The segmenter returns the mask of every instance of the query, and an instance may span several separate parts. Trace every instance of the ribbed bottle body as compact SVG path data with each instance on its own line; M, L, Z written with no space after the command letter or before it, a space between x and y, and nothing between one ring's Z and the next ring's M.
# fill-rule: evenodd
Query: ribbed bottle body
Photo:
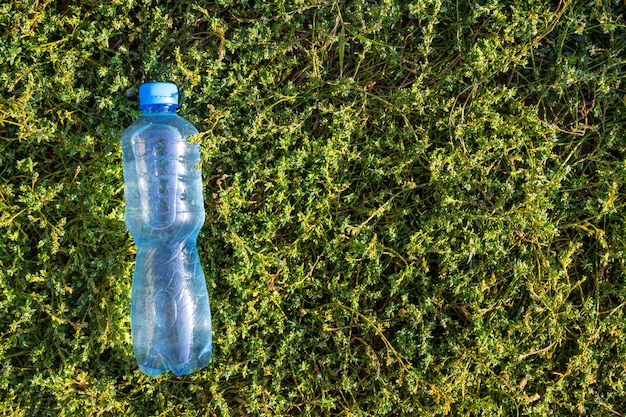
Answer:
M140 369L146 374L155 376L169 369L177 375L187 374L208 364L212 351L211 316L207 287L196 246L197 235L205 219L201 173L198 169L200 158L199 145L189 143L188 136L198 133L192 124L177 115L171 106L144 110L144 115L127 129L122 137L126 207L125 218L126 224L137 246L136 265L132 284L131 307L131 326L135 355Z

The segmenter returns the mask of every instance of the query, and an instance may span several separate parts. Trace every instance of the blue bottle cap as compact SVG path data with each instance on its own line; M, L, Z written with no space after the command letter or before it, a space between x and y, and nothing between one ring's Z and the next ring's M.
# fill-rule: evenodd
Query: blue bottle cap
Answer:
M174 83L162 82L151 82L142 84L139 89L139 108L143 110L146 106L164 104L173 105L177 108L179 107L178 102L178 88Z

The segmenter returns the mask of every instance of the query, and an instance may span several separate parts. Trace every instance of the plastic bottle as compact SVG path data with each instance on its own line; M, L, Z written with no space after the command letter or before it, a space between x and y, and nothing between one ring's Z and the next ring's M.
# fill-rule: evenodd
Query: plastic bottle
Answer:
M200 158L199 144L190 144L186 138L198 132L192 124L175 113L179 103L177 85L170 83L145 83L139 89L139 108L143 110L143 116L128 127L122 137L126 207L125 222L137 245L136 264L132 285L131 308L131 327L135 357L142 372L153 377L169 369L177 376L190 373L196 368L203 368L209 363L212 352L212 331L209 301L205 278L196 247L197 236L205 217L203 201L201 173L197 168Z

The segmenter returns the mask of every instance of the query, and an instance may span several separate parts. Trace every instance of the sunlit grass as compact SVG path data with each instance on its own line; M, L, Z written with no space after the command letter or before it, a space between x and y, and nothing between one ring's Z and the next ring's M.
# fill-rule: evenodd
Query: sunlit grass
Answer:
M0 415L137 415L364 415L474 416L619 415L626 413L624 302L625 199L626 163L624 157L626 28L619 2L445 2L441 1L263 2L133 2L117 2L11 2L0 5L0 234ZM177 82L183 95L181 112L200 129L207 217L198 242L212 301L215 351L211 365L187 377L143 377L134 363L129 324L130 289L135 247L123 223L124 210L120 134L137 116L138 84L156 79Z

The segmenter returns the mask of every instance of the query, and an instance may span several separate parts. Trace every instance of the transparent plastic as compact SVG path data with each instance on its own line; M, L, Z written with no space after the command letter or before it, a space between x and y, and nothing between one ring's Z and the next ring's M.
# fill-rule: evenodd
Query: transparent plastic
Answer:
M210 306L204 273L200 264L196 246L197 236L205 218L201 174L197 167L200 160L199 145L188 143L188 136L199 133L192 124L176 114L176 105L151 105L144 108L142 117L129 126L122 136L126 207L125 222L137 246L136 265L132 284L131 307L131 327L135 357L141 371L154 377L169 369L177 376L190 373L196 368L203 368L209 363L212 352L212 332Z

